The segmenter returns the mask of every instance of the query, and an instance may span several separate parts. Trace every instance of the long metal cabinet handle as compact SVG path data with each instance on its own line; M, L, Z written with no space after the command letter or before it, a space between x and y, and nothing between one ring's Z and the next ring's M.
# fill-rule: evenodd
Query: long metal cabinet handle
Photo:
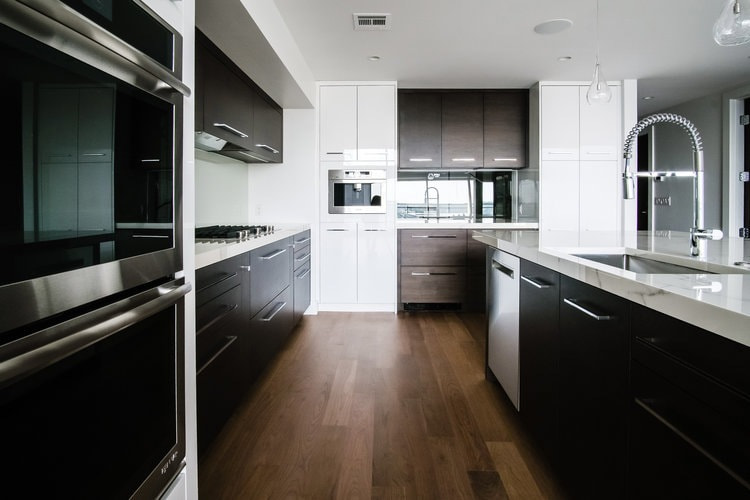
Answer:
M238 151L236 152L240 154L262 162L267 163L270 161L268 160L252 154L245 151Z
M229 305L225 304L221 306L220 310L223 309L223 311L217 315L205 325L196 332L196 336L198 336L212 326L220 321L231 313L239 307L239 304L235 304Z
M235 277L238 276L238 273L222 273L219 278L204 286L198 289L199 292L205 289L222 282Z
M83 153L82 156L87 157L101 157L105 156L105 153Z
M132 238L137 238L158 239L167 239L171 236L167 235L159 235L139 234L134 234L133 233Z
M216 359L228 348L239 338L236 336L225 336L226 341L224 345L214 354L197 370L196 375L200 375L212 362Z
M306 237L300 240L295 240L294 243L300 245L308 242L312 239L310 237Z
M172 282L115 303L8 344L0 348L0 388L33 374L162 311L178 302L193 288L189 283L177 285Z
M616 318L615 316L607 315L599 315L587 309L576 303L575 299L570 299L564 298L563 302L572 307L582 312L592 318L598 321L605 321L612 320Z
M521 276L521 279L526 282L539 289L546 289L551 287L551 285L547 284L543 284L525 276Z
M411 272L411 276L452 276L457 274L458 273L452 272Z
M339 228L333 228L329 229L326 229L326 231L331 232L346 232L350 231L349 229Z
M262 320L260 321L269 322L287 305L287 302L279 302L281 303L277 303L273 310L266 316L260 319Z
M267 150L273 153L274 154L278 154L279 152L279 150L265 144L255 144L256 147L259 147Z
M105 72L112 73L129 83L140 82L139 88L145 83L153 91L168 87L187 97L191 94L190 88L169 71L149 57L100 26L75 12L58 0L23 0L23 2L3 2L3 12L0 12L0 21L21 32L62 52L81 60ZM176 34L175 54L181 52L181 37ZM58 35L61 25L71 31Z
M492 267L497 270L506 275L512 279L514 279L515 271L512 269L500 263L493 259L492 260Z
M654 409L648 402L636 397L634 402L680 438L731 476L746 488L750 490L750 483L727 466L721 461L700 445L673 425L670 421Z
M297 279L302 279L306 277L306 276L310 274L311 270L309 267L305 272L301 274L296 276Z
M247 134L225 123L213 123L213 126L224 129L242 138L246 138L249 137Z
M306 260L310 257L311 254L309 252L295 259L296 262L300 262Z
M262 260L270 260L286 252L288 250L285 248L283 249L279 249L272 253L264 256L260 256L259 259Z
M420 238L439 239L456 239L457 235L453 234L455 235L411 235L412 238Z

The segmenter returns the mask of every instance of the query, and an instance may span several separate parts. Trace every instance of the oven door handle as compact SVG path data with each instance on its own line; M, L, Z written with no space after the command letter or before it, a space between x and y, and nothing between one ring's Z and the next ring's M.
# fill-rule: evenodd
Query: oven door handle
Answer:
M38 332L0 347L0 388L4 387L33 374L164 310L180 301L193 287L180 279L146 291Z

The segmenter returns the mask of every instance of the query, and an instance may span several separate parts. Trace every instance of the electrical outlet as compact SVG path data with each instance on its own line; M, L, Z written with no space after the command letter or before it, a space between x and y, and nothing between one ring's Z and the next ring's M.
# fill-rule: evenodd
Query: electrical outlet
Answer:
M257 216L261 216L262 214L262 206L261 204L257 204L255 208L255 215Z
M655 197L654 200L654 205L659 206L671 206L671 196L666 196L668 197Z

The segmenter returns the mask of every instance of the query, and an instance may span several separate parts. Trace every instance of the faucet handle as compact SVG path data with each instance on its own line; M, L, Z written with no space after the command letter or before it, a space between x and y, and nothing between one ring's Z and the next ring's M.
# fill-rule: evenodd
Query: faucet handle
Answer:
M721 240L723 237L723 232L719 229L706 229L692 228L691 233L694 238L706 239L715 240Z

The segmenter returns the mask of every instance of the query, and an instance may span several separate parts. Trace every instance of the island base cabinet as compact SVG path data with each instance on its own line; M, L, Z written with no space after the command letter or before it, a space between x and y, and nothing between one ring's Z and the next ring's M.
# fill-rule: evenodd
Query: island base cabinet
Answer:
M561 478L573 498L621 498L625 496L628 393L628 301L568 277L561 276L560 324L560 402L559 417Z

